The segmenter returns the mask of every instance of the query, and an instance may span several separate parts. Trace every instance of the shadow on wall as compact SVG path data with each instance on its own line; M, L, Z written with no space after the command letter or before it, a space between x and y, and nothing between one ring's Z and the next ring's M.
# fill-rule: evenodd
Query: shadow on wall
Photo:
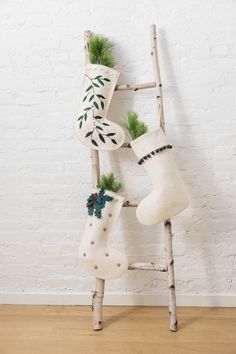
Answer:
M189 112L186 116L183 98L179 92L178 86L172 64L168 43L168 39L164 30L159 30L160 40L160 47L165 59L163 62L163 70L167 71L170 81L175 83L174 92L175 98L178 102L178 120L180 116L182 121L177 120L179 129L178 140L172 136L173 143L176 139L176 146L180 146L179 150L185 158L183 160L179 154L178 158L180 165L184 165L183 176L187 185L191 199L192 217L183 221L183 226L185 238L183 240L186 245L186 253L183 258L192 258L192 262L186 262L192 265L192 269L186 269L186 274L185 279L189 280L188 273L194 274L196 278L195 288L198 288L198 284L205 282L205 290L209 293L214 293L218 283L217 274L222 268L219 260L222 249L217 243L217 238L220 237L214 217L214 199L217 199L217 207L220 205L224 206L228 203L224 191L220 190L215 182L214 155L215 137L210 135L207 130L203 133L198 131L197 123L192 129L193 123L189 118ZM182 134L181 129L182 127L192 130L193 134ZM201 269L206 275L206 279L201 279L199 270ZM230 273L225 285L230 287ZM204 146L208 151L201 150L201 140ZM184 266L185 260L183 259L180 266ZM208 203L209 199L210 192L212 202ZM229 218L234 218L232 214ZM189 253L194 250L194 254Z

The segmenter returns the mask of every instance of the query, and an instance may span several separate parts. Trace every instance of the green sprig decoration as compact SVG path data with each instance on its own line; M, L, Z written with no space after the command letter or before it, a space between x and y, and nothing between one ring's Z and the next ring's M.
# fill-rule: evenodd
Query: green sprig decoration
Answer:
M112 172L105 175L102 175L99 180L97 186L99 188L115 192L115 193L119 191L123 188L123 186L121 182L117 181L117 176L116 178Z
M132 111L128 111L123 124L124 128L126 129L133 141L134 140L148 131L148 129L147 125L143 122L139 120L138 115L137 113Z
M95 64L100 64L109 67L113 68L115 65L115 59L113 53L113 45L109 40L109 39L101 35L94 35L90 37L88 49L89 49L89 57L90 63Z

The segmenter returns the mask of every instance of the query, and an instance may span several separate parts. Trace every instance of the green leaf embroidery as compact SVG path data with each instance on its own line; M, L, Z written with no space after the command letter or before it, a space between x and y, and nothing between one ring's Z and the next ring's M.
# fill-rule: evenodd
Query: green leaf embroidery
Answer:
M83 103L87 100L92 103L92 106L84 108L84 115L82 115L78 118L79 124L79 128L82 128L83 124L88 118L88 113L91 109L90 116L92 112L93 119L98 120L103 119L103 117L98 115L94 116L95 110L99 110L100 105L103 110L105 106L103 100L107 99L102 94L96 93L96 88L100 88L101 86L105 86L105 82L110 82L110 79L106 78L101 75L98 75L94 78L89 78L91 83L85 91L85 95L83 98ZM98 142L93 138L93 134L96 129L98 134L99 140L105 143L105 136L110 137L115 135L115 133L109 133L106 135L104 135L98 131L103 131L103 127L95 125L92 131L88 131L85 136L85 138L91 138L91 142L94 146L98 147ZM101 126L110 126L110 123L103 122ZM111 139L113 144L117 144L116 139ZM94 100L97 97L99 99L99 103ZM95 210L98 207L94 206Z
M85 92L88 92L93 86L91 84L86 90Z
M110 196L106 195L104 197L105 202L107 201L111 201L114 199Z
M102 80L98 79L98 82L103 86L104 86L104 82L103 84Z
M102 134L99 134L99 137L102 142L105 143L105 140Z
M97 103L97 102L94 101L93 105L97 108L95 109L99 109L99 107Z
M105 189L103 188L101 188L99 192L100 193L94 193L90 195L87 199L86 207L88 208L88 213L90 216L94 216L93 215L100 219L102 216L102 209L104 209L106 205L106 203L112 201L113 199L114 198L106 194L105 193Z
M98 97L102 99L106 99L105 98L103 95L99 94L97 94L97 98Z
M94 211L94 209L95 208L91 207L89 208L88 209L88 215L92 216Z
M96 210L95 212L95 216L100 219L101 219L102 215L102 214L101 210Z
M92 131L88 132L85 136L85 138L89 137L93 132L94 131Z
M91 141L93 145L97 146L98 148L98 146L97 142L93 139Z

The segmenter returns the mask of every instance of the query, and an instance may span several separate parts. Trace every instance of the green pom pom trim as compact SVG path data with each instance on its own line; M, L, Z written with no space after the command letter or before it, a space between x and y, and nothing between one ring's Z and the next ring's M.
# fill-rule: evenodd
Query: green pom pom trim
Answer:
M145 155L140 159L138 160L138 164L141 165L148 159L149 159L155 155L167 149L171 149L173 148L172 145L168 144L169 145L165 145L157 149L156 149Z

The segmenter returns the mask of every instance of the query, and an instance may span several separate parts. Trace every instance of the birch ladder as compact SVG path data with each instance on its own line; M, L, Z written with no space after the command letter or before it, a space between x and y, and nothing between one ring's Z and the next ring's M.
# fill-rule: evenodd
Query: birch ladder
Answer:
M135 270L154 271L167 272L168 295L169 299L169 329L172 331L177 331L176 299L175 288L174 263L172 244L172 237L173 239L171 220L168 219L164 221L164 230L166 259L166 264L162 265L151 262L147 263L137 263L129 264L128 270ZM117 85L115 91L123 91L127 90L136 91L146 89L155 89L157 112L157 125L161 127L165 133L165 126L163 106L162 88L159 64L158 60L157 41L156 26L152 24L150 29L151 39L151 52L154 77L154 81L149 83L139 84L133 84ZM92 298L93 322L93 329L97 331L103 329L102 316L102 309L105 284L105 280L96 278L96 283ZM95 150L91 150L92 176L92 183L94 188L96 188L100 175L99 151ZM86 63L89 63L88 49L91 33L89 30L84 32L85 50L85 55ZM127 201L123 203L123 207L136 207L138 206ZM130 148L129 144L125 143L121 148Z

